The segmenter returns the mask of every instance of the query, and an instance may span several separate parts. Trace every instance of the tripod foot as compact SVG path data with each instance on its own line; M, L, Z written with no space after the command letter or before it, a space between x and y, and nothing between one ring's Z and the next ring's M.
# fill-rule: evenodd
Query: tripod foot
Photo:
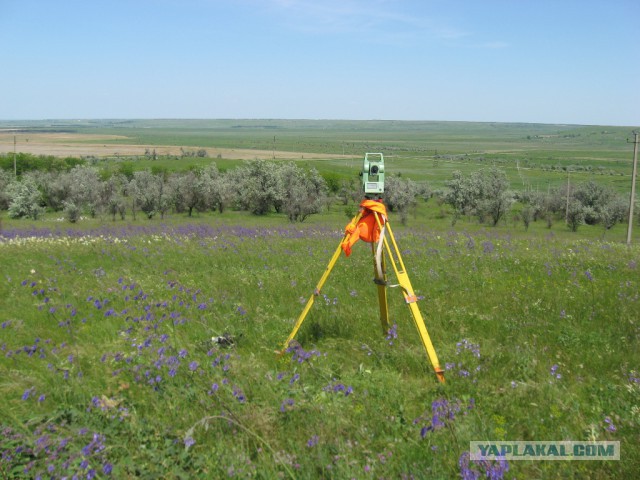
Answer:
M439 368L435 370L436 375L438 379L441 383L445 383L444 370L443 370L440 368Z

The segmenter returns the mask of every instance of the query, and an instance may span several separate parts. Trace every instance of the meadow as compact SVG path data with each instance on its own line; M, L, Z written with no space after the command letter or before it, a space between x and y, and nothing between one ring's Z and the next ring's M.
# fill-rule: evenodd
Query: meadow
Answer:
M538 220L527 231L514 216L492 229L465 217L452 226L450 210L434 200L419 203L405 227L391 214L394 230L436 352L445 371L446 384L438 383L399 290L389 288L391 330L381 331L369 244L359 242L350 258L341 257L297 335L295 347L278 354L335 249L356 206L336 206L299 224L289 224L281 213L258 217L232 211L144 220L83 219L76 224L60 223L51 211L40 221L0 219L0 431L0 479L65 478L216 478L497 479L634 478L640 470L640 326L640 244L624 245L626 224L609 230L587 225L572 233L560 220L549 228ZM295 153L295 161L337 178L357 178L364 151L383 151L389 173L398 173L441 190L455 169L468 173L494 164L508 173L512 189L545 189L590 179L628 193L631 161L628 127L444 122L233 120L0 122L6 151L36 143L38 133L67 132L77 137L50 141L61 147L89 142L90 135L104 135L104 144L139 146L141 153L156 146L235 150L276 158ZM475 462L469 458L469 441L619 440L621 460ZM190 156L88 156L88 160L108 172L125 162L159 171L183 170L215 161L221 170L235 167L243 158L211 153L207 159Z
M284 219L244 217L231 213L175 222L96 223L74 228L43 223L5 223L0 239L2 317L0 333L0 424L0 478L443 478L633 478L640 468L640 387L638 246L546 230L525 234L504 228L486 229L461 222L454 228L417 223L394 229L436 351L445 370L446 384L437 382L399 291L389 288L391 331L381 332L369 245L358 242L351 257L341 257L296 338L300 344L283 355L276 355L341 238L346 218L322 217L301 225L288 225ZM470 440L612 440L621 442L620 461L541 461L475 462L468 459Z

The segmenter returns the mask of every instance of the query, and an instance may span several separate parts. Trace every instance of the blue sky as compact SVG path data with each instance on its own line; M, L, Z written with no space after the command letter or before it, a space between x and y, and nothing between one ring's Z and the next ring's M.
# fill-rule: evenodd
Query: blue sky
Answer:
M636 0L84 0L0 0L0 119L89 118L276 118L433 120L562 123L640 126L640 1Z

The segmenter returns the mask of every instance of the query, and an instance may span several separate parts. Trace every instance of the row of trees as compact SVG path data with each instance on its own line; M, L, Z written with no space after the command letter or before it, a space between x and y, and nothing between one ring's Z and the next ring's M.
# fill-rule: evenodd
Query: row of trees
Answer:
M135 171L131 162L122 163L118 173L110 174L86 164L70 165L66 168L48 168L27 170L16 178L8 169L0 170L0 209L7 209L10 217L36 219L46 211L62 212L70 222L75 222L83 215L95 216L110 215L113 219L142 214L149 218L162 217L168 212L185 213L190 216L196 211L217 210L221 213L227 209L244 210L260 216L271 211L286 214L291 222L301 222L329 205L330 194L340 199L354 215L356 206L363 197L360 181L356 178L344 179L330 173L326 179L314 169L306 170L293 163L256 160L222 173L213 162L208 167L180 172L152 172L148 170ZM427 187L400 176L387 176L385 201L390 211L398 213L402 223L406 223L411 208L415 207L419 198L429 199L430 194Z
M356 205L363 198L360 183L356 178L345 180L329 175L328 182L314 169L306 170L292 163L255 160L225 172L220 172L214 162L204 168L175 173L125 170L114 174L106 174L93 166L77 165L67 170L31 170L16 178L9 171L0 169L0 209L7 209L11 218L26 217L36 219L46 210L64 213L68 221L75 222L84 214L92 216L109 215L114 219L142 214L149 218L162 217L169 212L191 214L211 210L245 210L260 216L272 211L286 214L291 222L300 222L326 208L333 196L341 201L349 215L355 214ZM426 186L401 176L387 175L385 189L385 203L390 211L398 214L402 223L406 223L410 213L420 199L426 200L435 195L440 203L449 204L453 212L452 225L463 216L476 218L481 222L495 226L509 215L516 200L523 204L518 216L527 229L532 221L544 220L549 228L558 219L564 219L573 232L582 224L600 224L607 230L628 217L628 203L609 188L591 181L570 188L566 186L544 192L532 191L512 192L505 171L492 167L466 175L455 171L445 191L431 192Z
M83 213L93 216L106 214L124 219L128 211L135 217L140 212L149 218L162 217L169 211L191 215L195 211L217 210L221 212L228 208L247 210L259 216L273 210L285 213L291 221L302 221L312 214L320 212L327 202L327 184L315 169L305 170L292 163L254 161L224 173L220 172L214 162L206 168L177 173L153 173L147 170L133 172L130 176L118 172L103 179L98 168L84 165L74 167L69 172L36 170L28 172L18 179L4 170L0 170L0 208L7 209L11 218L27 217L36 219L46 210L63 211L69 221L76 222Z
M615 193L612 189L592 181L580 184L574 187L567 185L544 192L534 191L512 192L505 172L496 168L490 168L477 171L466 176L459 172L454 172L453 179L447 182L448 191L439 193L443 202L449 204L453 210L453 225L462 215L475 217L480 221L496 226L510 212L515 201L519 201L524 206L519 214L526 229L531 222L543 219L549 228L557 218L564 218L571 231L576 231L581 224L600 224L607 230L628 217L628 201Z

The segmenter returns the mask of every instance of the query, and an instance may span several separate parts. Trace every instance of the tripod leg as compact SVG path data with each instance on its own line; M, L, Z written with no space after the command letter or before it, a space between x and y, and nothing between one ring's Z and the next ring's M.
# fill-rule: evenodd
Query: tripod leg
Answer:
M398 260L397 264L386 237L383 240L399 284L402 288L405 300L411 312L416 327L419 333L423 346L432 365L439 381L444 383L444 371L441 367L436 353L432 343L421 313L417 305L417 299L407 273L399 250L389 223L387 222L385 227L394 248L395 256ZM382 225L376 213L376 218L380 226Z
M381 326L382 328L383 334L387 334L390 328L389 321L387 297L387 287L386 264L384 254L380 255L379 259L376 258L375 242L371 244L374 263L374 282L377 286L379 306ZM377 264L379 260L380 265Z
M294 338L314 303L315 299L319 294L330 273L335 265L342 251L342 243L349 237L346 234L342 241L338 245L329 263L317 284L312 294L307 301L303 310L297 320L292 331L284 344L283 349L278 353L283 353L288 348L290 343ZM356 225L362 216L362 210L352 219L352 223Z

